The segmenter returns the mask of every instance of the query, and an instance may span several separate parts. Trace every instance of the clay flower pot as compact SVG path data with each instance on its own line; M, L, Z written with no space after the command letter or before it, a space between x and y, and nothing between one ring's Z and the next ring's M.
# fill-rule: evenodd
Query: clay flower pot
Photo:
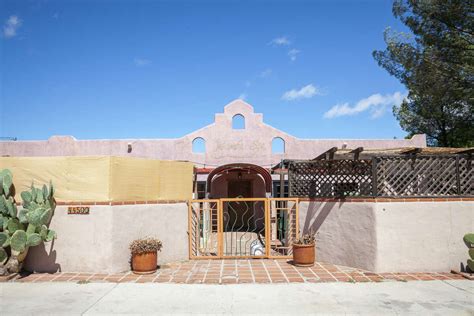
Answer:
M139 274L150 274L154 273L157 269L157 251L153 251L155 252L148 252L136 254L132 254L132 269L134 273Z
M313 266L315 261L315 245L314 243L312 244L293 244L293 264L297 266Z
M131 262L133 272L139 274L149 274L154 273L157 269L157 252L161 250L162 246L161 241L155 238L151 237L144 238L133 240L129 246L132 255Z

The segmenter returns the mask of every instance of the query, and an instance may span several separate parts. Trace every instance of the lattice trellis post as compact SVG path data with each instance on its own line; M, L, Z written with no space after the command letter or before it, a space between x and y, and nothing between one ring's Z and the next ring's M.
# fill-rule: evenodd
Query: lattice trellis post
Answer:
M371 162L372 160L372 193L373 197L377 197L378 193L377 187L378 189L377 182L377 159L376 157L372 157Z
M457 195L461 195L461 189L460 176L459 163L460 157L458 156L456 156L456 181Z

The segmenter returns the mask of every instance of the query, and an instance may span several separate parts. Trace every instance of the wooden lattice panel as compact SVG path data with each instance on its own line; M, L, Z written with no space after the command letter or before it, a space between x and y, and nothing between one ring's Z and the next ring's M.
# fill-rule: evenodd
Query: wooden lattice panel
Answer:
M372 193L372 160L315 160L313 161L291 161L289 168L289 192L291 197L331 197L354 196L370 196Z
M465 157L460 157L459 160L459 168L458 166L459 171L460 191L460 195L466 196L470 195L474 195L474 171L472 159L469 159L469 155Z
M470 196L474 195L474 171L472 167L472 158L468 155L450 155L442 156L436 155L403 156L377 157L372 160L326 160L304 161L292 161L289 166L289 191L291 197L344 197L348 196L399 197Z
M403 196L443 196L458 195L458 188L456 172L456 163L457 158L454 156L441 157L437 156L417 156L416 158L404 157L377 158L377 196L384 196L398 197Z

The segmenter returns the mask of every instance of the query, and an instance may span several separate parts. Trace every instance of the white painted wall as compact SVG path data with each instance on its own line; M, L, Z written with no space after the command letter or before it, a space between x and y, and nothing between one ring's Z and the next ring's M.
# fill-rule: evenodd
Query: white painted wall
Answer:
M25 270L43 272L62 271L108 273L114 273L129 270L130 253L128 247L131 241L137 238L149 236L158 237L163 243L163 249L158 255L158 264L188 259L187 211L188 213L187 203L177 203L175 204L132 205L114 206L90 206L90 215L67 215L67 206L58 206L53 217L50 228L57 232L57 239L53 242L46 243L30 249L25 264Z
M438 271L448 272L452 269L459 270L461 263L465 264L468 258L467 248L463 242L463 235L469 232L474 232L474 202L464 201L457 202L421 202L391 203L363 203L357 202L347 203L325 202L300 202L300 229L303 234L312 229L318 232L317 239L317 260L332 263L361 268L377 272L405 272Z

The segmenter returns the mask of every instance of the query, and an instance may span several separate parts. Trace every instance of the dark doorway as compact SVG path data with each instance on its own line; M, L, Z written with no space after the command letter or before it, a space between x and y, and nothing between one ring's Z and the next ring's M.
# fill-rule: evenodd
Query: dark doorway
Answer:
M254 217L254 210L251 203L243 202L236 202L231 205L227 203L224 208L224 217L225 231L246 231L250 228L248 226L251 221L251 218ZM251 198L253 194L252 193L252 181L246 180L230 180L228 183L228 198Z
M248 180L229 180L228 185L228 197L231 198L241 197L244 198L249 198L253 197L252 190L252 181Z

